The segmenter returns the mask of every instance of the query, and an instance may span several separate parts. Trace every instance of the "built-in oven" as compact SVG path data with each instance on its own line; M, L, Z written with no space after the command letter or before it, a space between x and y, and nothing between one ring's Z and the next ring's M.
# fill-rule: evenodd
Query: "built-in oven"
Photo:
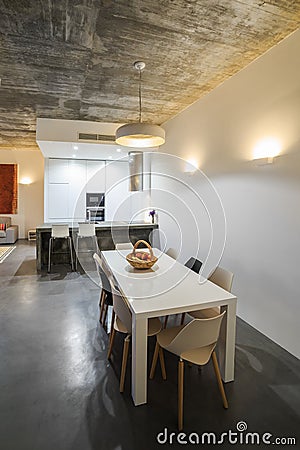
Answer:
M105 193L86 193L86 219L91 222L105 221Z

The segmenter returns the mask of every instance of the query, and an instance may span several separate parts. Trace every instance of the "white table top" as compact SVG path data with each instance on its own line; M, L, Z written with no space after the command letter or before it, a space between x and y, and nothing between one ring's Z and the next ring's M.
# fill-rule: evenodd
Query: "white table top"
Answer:
M133 314L145 314L149 317L153 317L175 313L196 310L209 307L219 306L236 301L236 297L208 280L200 279L199 275L184 266L165 254L154 248L154 254L159 258L156 264L150 270L137 270L130 266L125 257L129 250L118 251L114 250L101 252L108 267L112 273L121 291L126 298Z

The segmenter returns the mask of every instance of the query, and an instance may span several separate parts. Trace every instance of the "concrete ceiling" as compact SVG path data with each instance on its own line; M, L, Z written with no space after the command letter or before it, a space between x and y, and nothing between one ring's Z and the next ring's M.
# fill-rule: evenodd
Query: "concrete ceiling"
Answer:
M122 123L136 121L138 117L138 75L132 67L133 62L140 59L146 61L146 68L143 74L143 121L161 124L179 112L227 79L299 27L300 23L300 0L294 0L120 0L116 1L100 0L0 0L0 149L36 149L36 118L41 117Z

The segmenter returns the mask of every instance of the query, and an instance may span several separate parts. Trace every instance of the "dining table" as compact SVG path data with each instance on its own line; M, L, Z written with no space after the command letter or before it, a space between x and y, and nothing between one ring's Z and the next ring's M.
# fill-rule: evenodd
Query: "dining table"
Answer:
M226 311L221 327L217 350L222 378L224 382L230 382L234 380L235 341L236 329L236 308L237 300L236 296L197 274L155 247L152 251L158 259L152 268L144 270L135 269L127 262L126 257L128 250L110 250L101 252L103 262L113 278L121 294L127 303L132 315L132 383L131 390L133 401L136 406L147 403L147 348L148 342L147 333L148 319L214 307L221 307L221 312Z

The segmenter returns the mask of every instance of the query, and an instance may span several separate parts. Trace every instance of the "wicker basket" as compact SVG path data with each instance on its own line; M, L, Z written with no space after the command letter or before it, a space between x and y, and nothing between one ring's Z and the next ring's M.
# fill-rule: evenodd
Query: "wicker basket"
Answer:
M135 244L131 253L126 256L127 261L128 261L131 266L137 269L148 269L152 267L157 261L157 257L154 256L153 251L150 245L150 244L143 240L138 240ZM149 260L145 260L145 261L138 259L135 255L137 247L141 244L142 243L148 248L151 259ZM140 252L143 253L145 252Z

